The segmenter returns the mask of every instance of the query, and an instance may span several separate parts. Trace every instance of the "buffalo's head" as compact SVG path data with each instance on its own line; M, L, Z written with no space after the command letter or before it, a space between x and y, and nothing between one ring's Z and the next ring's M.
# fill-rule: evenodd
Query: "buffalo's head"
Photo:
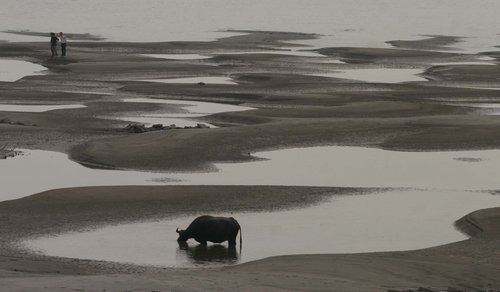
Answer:
M182 230L178 228L177 227L176 231L179 235L178 239L177 240L177 241L181 242L185 242L190 238L187 235L185 230Z

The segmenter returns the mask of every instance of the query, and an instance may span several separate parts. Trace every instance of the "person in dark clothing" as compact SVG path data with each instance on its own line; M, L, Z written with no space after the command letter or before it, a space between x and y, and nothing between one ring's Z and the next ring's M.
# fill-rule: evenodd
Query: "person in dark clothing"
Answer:
M53 32L52 31L50 35L51 37L51 47L52 57L57 56L57 43L58 39L55 33Z

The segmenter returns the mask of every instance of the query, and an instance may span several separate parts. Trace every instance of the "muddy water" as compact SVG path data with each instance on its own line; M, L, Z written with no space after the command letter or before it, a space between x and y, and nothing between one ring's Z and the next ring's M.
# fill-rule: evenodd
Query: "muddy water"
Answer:
M185 245L178 245L175 231L177 227L186 228L195 216L162 221L111 226L90 232L66 234L54 237L47 237L25 242L26 246L49 255L162 266L181 267L240 263L276 255L314 253L349 253L417 249L465 239L464 235L452 228L453 222L465 214L478 209L500 205L500 198L486 193L444 192L402 190L371 194L334 197L331 201L313 207L270 213L247 213L219 214L236 217L243 229L243 246L241 252L238 245L236 249L228 248L227 244L210 244L205 248L192 239Z

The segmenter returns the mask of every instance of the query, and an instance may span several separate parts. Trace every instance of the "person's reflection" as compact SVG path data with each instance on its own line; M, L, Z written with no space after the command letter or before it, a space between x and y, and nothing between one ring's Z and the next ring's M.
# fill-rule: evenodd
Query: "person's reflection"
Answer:
M227 264L233 264L239 261L239 254L235 245L231 246L227 246L219 244L207 245L203 245L199 244L197 245L189 246L187 242L178 242L179 246L178 253L186 255L189 261L196 263L205 262L215 262Z

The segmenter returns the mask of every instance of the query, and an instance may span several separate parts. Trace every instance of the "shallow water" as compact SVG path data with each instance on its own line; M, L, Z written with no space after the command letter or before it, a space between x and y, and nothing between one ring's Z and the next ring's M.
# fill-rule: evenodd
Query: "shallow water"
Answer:
M187 174L177 173L172 176L189 184L226 185L285 185L367 187L403 187L466 190L487 190L500 188L500 181L497 174L500 173L500 150L466 151L420 152L391 151L372 148L356 147L328 146L320 147L298 148L256 153L253 155L267 160L242 163L222 163L216 164L219 172ZM464 162L456 158L478 158L479 162Z
M142 54L142 56L164 59L175 60L188 60L207 59L212 58L212 56L209 56L197 54Z
M408 152L390 151L372 148L330 146L322 147L299 148L257 153L253 155L267 160L242 163L217 163L218 172L202 173L158 173L112 170L99 170L86 168L68 159L66 155L56 152L36 150L22 150L27 154L0 161L0 172L9 174L1 178L0 182L4 186L0 200L18 198L46 190L64 187L93 185L148 184L158 181L166 181L172 184L205 185L280 185L313 186L418 188L423 189L458 190L485 190L500 189L500 182L497 175L500 171L500 150L424 152ZM35 178L28 184L22 183L26 177Z
M311 74L314 76L329 77L336 78L340 78L361 81L365 82L382 83L398 83L402 82L423 81L428 81L424 78L415 75L423 73L423 70L419 69L400 69L380 68L375 69L355 69L336 72L317 74Z
M361 187L413 187L421 190L398 190L375 194L334 197L332 201L312 207L278 212L221 214L236 217L244 227L244 253L218 246L203 249L192 242L188 248L177 246L174 229L178 226L186 227L193 218L180 218L173 220L112 226L90 232L65 234L52 238L43 238L25 243L30 247L51 255L169 266L190 266L204 264L236 263L281 254L384 251L420 248L461 240L466 237L454 229L453 222L468 213L477 209L500 206L500 197L484 192L464 190L488 190L500 188L497 175L500 171L500 150L437 152L401 152L367 148L331 146L293 149L256 153L256 156L268 159L254 162L217 164L218 172L208 173L154 173L88 169L68 160L64 154L42 151L26 151L28 155L0 161L0 172L9 173L12 177L3 177L3 200L21 197L33 193L62 187L95 185L172 184L195 185L295 185ZM26 177L33 178L30 184L23 183Z
M444 62L442 63L434 63L431 65L436 66L448 66L459 65L457 66L464 65L496 65L498 64L487 62Z
M128 98L121 101L128 102L147 103L166 104L175 105L180 107L185 110L189 113L195 115L204 115L220 113L225 112L231 112L251 110L255 109L255 108L243 106L227 104L211 102L207 102L184 100L156 99L155 98Z
M227 104L181 100L172 100L148 98L131 98L121 100L124 102L150 103L174 105L180 108L185 112L181 113L170 113L148 114L140 114L136 116L121 116L117 118L121 120L134 122L144 124L149 126L155 124L171 125L174 124L179 127L193 127L200 123L208 126L212 128L216 128L216 126L199 120L200 117L218 113L251 110L255 108Z
M254 54L270 54L290 56L304 57L319 58L327 58L327 56L311 51L307 51L289 48L280 48L280 50L258 51L234 51L236 52L228 51L223 51L219 53L213 53L216 55L233 55Z
M14 199L53 189L69 187L87 186L120 185L147 185L160 184L165 177L165 174L133 171L103 170L91 169L69 160L65 154L49 151L18 149L25 154L16 157L0 160L0 171L3 175L0 178L0 184L2 188L0 192L0 201Z
M4 104L0 104L0 111L21 112L44 112L54 110L66 109L70 109L85 108L86 106L82 104L78 104L58 105L24 105Z
M0 81L9 82L13 82L18 80L26 76L33 75L40 75L44 74L42 72L48 69L43 66L25 61L0 59Z
M185 78L175 78L159 79L155 79L141 80L139 81L150 82L168 83L177 84L191 84L199 86L198 83L202 82L206 84L226 84L233 85L237 84L231 78L225 77L187 77Z
M209 40L230 35L221 31L229 29L266 30L307 32L322 34L323 38L307 42L315 46L355 46L388 47L387 40L427 38L421 35L452 35L468 37L456 46L467 51L487 51L500 42L498 34L500 2L493 0L474 1L466 0L403 0L360 0L356 1L344 0L333 1L329 0L278 0L256 1L234 0L173 0L169 1L157 0L140 1L136 0L45 0L42 6L38 0L1 0L0 27L5 30L61 31L80 33L91 33L103 36L115 41ZM35 10L37 15L57 15L54 21L48 21L43 17L32 17ZM2 33L0 39L12 39L21 37Z
M188 246L179 246L176 241L177 235L174 230L178 227L186 228L195 216L152 222L111 226L88 232L66 234L54 237L41 238L25 242L26 246L49 255L134 263L138 264L181 267L240 263L276 255L313 253L349 253L417 249L465 239L466 237L452 227L454 221L474 210L500 205L500 198L486 193L441 192L406 190L371 194L335 197L328 202L312 207L275 212L221 214L219 215L236 217L243 229L243 247L240 254L239 246L235 249L227 248L227 243L220 245L198 246L197 242L192 239L188 241Z

